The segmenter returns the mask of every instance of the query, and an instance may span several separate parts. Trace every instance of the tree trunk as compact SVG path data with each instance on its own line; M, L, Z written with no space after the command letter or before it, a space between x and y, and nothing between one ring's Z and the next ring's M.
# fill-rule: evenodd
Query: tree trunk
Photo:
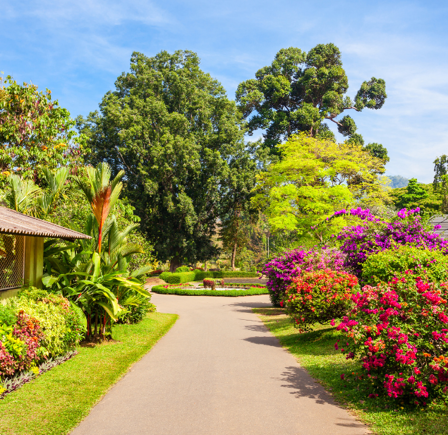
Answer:
M179 258L177 257L175 257L171 259L170 264L170 272L175 272L176 269L182 265L182 264Z
M232 249L231 265L233 272L235 269L235 264L237 248L237 243L234 243L233 250Z

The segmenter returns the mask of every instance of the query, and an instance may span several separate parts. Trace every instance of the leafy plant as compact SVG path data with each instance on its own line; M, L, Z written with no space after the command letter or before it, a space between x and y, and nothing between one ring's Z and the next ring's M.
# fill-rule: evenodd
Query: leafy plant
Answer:
M430 282L448 282L448 258L444 252L436 250L423 249L405 245L396 245L389 249L368 256L362 267L362 283L370 285L376 285L382 282L386 283L390 281L395 277L401 277L410 271L415 274L426 276Z

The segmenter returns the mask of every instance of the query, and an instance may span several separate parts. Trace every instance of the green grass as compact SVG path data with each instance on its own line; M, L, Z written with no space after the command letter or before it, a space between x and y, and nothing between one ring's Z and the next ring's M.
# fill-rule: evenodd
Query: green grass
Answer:
M190 296L218 296L231 297L248 296L255 295L268 294L268 290L265 288L250 288L246 290L225 290L221 291L215 290L216 291L208 290L191 290L180 288L172 287L174 288L165 288L162 286L155 286L151 288L151 292L155 293L164 294L183 295Z
M137 361L150 350L155 343L172 327L178 316L173 314L151 313L141 323L134 325L116 325L113 330L113 338L119 342L99 345L93 348L81 347L78 355L23 386L0 401L0 435L21 435L26 434L59 435L69 433L82 419L86 417L91 409L114 384L127 372L131 365Z
M298 333L289 318L284 315L282 310L277 308L253 309L260 317L268 328L280 341L283 346L298 359L301 365L331 393L337 401L355 413L361 420L370 425L372 431L379 435L441 435L448 434L448 408L444 403L433 404L424 409L410 408L399 402L386 398L367 399L368 392L361 386L341 380L341 374L359 373L360 364L351 360L346 360L344 355L334 349L334 345L337 339L343 339L342 335L333 327L326 325L316 327L315 331L307 333Z

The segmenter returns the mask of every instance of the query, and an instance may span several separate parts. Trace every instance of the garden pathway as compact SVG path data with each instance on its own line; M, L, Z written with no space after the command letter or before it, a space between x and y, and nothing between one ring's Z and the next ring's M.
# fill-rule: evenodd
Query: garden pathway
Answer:
M278 340L272 336L250 308L270 306L268 295L239 298L213 297L192 297L154 294L152 300L161 312L178 313L180 318L166 336L116 384L73 433L73 435L132 434L171 435L262 435L266 434L293 435L355 435L368 433L367 427L334 403L331 396L302 369L293 356L280 347Z

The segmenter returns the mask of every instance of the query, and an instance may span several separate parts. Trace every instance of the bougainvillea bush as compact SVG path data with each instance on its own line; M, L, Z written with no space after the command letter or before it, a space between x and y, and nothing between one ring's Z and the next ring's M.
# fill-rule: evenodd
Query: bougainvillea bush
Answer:
M362 224L347 227L335 237L342 243L340 250L346 254L345 266L360 278L362 274L362 267L368 256L374 253L389 249L396 245L409 245L430 250L437 250L448 254L448 242L432 231L423 224L419 214L420 208L409 210L404 209L399 211L396 217L388 223L374 216L369 210L358 209L342 210L335 213L333 217L346 214L362 219Z
M286 290L283 298L280 302L280 305L285 307L287 312L294 320L298 328L302 331L306 331L311 329L315 323L326 323L336 317L340 317L345 314L350 310L352 304L351 299L353 288L358 285L358 280L354 275L341 271L335 271L328 269L320 271L306 272L299 276L292 279L292 283Z
M384 395L418 404L423 404L438 396L444 395L448 390L448 284L435 284L409 273L405 277L393 279L390 283L382 283L375 287L365 286L361 292L353 295L352 300L355 306L337 327L347 338L341 342L336 343L335 347L347 355L347 359L361 358L364 374L370 381L371 389L369 397Z
M345 259L345 255L336 249L324 248L320 249L316 248L310 249L305 249L299 248L286 253L280 257L273 259L264 266L262 273L267 276L268 280L267 284L272 304L278 307L284 295L287 287L292 283L293 278L298 277L304 272L329 269L338 271L343 269Z
M401 277L405 272L410 271L417 275L423 275L427 277L430 282L448 282L448 256L443 252L436 250L422 249L411 246L401 245L396 245L390 249L369 255L363 265L362 272L362 283L370 285L376 285L381 282L387 283L395 277Z

